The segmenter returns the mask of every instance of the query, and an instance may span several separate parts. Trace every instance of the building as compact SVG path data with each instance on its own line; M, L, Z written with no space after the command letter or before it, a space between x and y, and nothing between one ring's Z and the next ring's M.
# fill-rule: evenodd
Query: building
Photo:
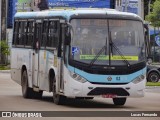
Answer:
M143 19L144 19L144 0L116 0L115 3L115 8L120 11L127 12L129 12L134 13L138 15Z
M13 26L13 16L14 16L16 12L21 11L36 11L48 9L52 9L56 7L64 7L81 8L115 8L115 0L9 0L8 5L8 17L7 24L8 28L12 28Z

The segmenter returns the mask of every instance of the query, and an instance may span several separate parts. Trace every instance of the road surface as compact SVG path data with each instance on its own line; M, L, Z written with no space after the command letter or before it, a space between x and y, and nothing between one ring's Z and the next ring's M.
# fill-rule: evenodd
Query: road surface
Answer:
M129 98L124 106L117 106L113 105L112 99L96 98L92 100L81 100L69 99L65 105L55 105L52 101L52 93L50 93L44 92L42 99L24 99L22 96L21 90L21 86L11 80L10 75L9 73L0 73L0 111L160 111L160 89L158 88L153 89L155 90L147 89L146 88L146 93L145 97L141 98ZM84 120L88 120L89 119L83 118ZM147 117L145 120L147 119L151 119ZM157 116L154 120L156 119L158 120ZM157 89L156 93L155 89ZM92 117L88 118L91 119L91 118ZM97 118L92 118L95 119Z

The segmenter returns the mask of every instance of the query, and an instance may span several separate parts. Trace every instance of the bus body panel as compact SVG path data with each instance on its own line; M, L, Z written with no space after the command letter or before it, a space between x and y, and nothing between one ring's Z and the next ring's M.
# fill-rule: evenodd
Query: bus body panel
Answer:
M146 78L146 67L138 71L123 75L119 75L103 74L104 75L97 74L93 74L84 71L72 66L69 62L71 58L70 54L72 54L71 49L72 49L70 45L65 45L65 40L64 36L66 35L65 26L62 33L62 27L57 30L61 31L58 34L58 39L61 39L61 47L58 43L58 47L52 48L43 47L39 46L39 44L42 36L39 33L39 39L40 37L39 43L37 48L33 45L36 40L38 40L34 38L37 31L33 30L33 42L28 49L25 45L21 46L14 45L11 51L11 78L16 82L21 85L22 69L23 65L27 71L29 87L32 88L37 87L39 90L51 92L50 89L51 85L50 76L49 76L51 71L54 71L50 74L55 74L56 84L56 90L57 94L63 95L67 97L73 98L78 97L98 97L109 94L116 95L115 97L143 97L144 93ZM61 11L49 11L37 12L17 13L15 16L15 20L20 21L28 20L32 20L41 26L39 27L43 29L38 31L42 32L46 26L43 28L42 26L44 21L50 23L48 22L52 22L56 19L60 20L59 19L63 18L65 25L71 25L70 20L74 18L84 18L90 19L90 14L91 17L96 19L105 18L105 19L110 18L130 20L138 21L142 22L141 18L134 14L126 13L119 12L114 10L113 11L103 10L65 10ZM71 72L77 74L87 80L83 83L76 80L71 77ZM145 75L142 81L135 84L133 80L142 75ZM59 49L63 49L60 58L58 54ZM57 26L61 26L60 21L54 24L60 24ZM54 34L50 34L46 37L48 38ZM54 31L54 29L50 29L50 33ZM121 94L119 90L123 92ZM111 78L110 80L107 78ZM48 39L45 40L48 41Z
M11 61L14 61L12 62L11 63L11 75L12 79L18 83L18 84L22 84L21 83L22 67L25 66L27 70L28 79L29 87L32 87L32 58L33 50L29 49L16 48L12 48L11 55Z
M25 66L27 70L27 71L29 86L30 87L32 88L34 84L32 80L33 80L32 77L33 65L32 60L33 50L29 49L16 48L12 48L11 55L11 61L14 61L11 64L11 78L16 82L21 85L21 78L22 66ZM40 56L39 59L40 63L39 61L38 83L39 89L49 91L49 77L48 79L49 74L49 70L53 69L55 73L55 75L57 75L57 71L56 67L52 66L57 64L57 62L54 63L54 57L53 53L52 53L48 51L44 50L39 52ZM14 53L14 57L13 55Z
M79 97L96 97L101 96L101 98L103 94L95 95L88 95L88 93L92 90L96 88L101 88L104 89L105 87L107 91L107 88L114 88L115 90L119 90L116 88L121 88L125 90L129 93L129 96L115 96L118 97L142 97L144 96L145 88L146 78L144 78L144 80L142 82L135 84L131 82L127 83L129 84L119 85L109 85L97 84L93 84L87 81L88 82L82 83L81 83L75 80L71 77L70 76L68 73L69 73L69 71L66 67L64 70L66 71L64 75L65 75L65 95L72 98ZM141 72L143 71L145 70L141 70ZM111 92L110 94L112 94Z
M53 70L55 74L56 75L57 75L57 71L56 64L57 64L56 59L53 58L55 57L53 53L46 50L40 50L39 53L40 51L39 55L40 53L39 60L40 60L39 64L40 62L39 67L39 80L38 78L39 82L39 89L48 91L49 93L49 83L50 85L49 78L49 74L50 70Z
M135 72L131 74L123 75L107 75L91 74L86 72L78 69L77 68L73 68L70 66L68 68L70 71L74 72L79 75L83 77L89 81L89 82L94 83L101 83L101 84L105 83L103 84L108 83L108 84L113 83L113 84L116 83L114 84L124 83L128 83L132 81L137 77L141 75L146 75L146 67L143 69ZM109 77L113 78L110 80L108 80Z

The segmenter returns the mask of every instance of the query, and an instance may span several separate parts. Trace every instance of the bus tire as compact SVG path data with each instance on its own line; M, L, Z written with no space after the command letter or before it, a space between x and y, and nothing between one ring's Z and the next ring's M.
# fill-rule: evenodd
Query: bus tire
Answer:
M22 89L22 94L24 98L29 98L33 97L34 94L33 89L28 87L28 77L27 72L25 69L22 73L22 79L21 83Z
M126 101L126 98L113 98L113 101L114 105L124 105Z
M160 76L158 72L154 71L153 71L149 73L148 78L147 78L149 82L158 82L160 78Z
M53 102L58 105L60 105L64 104L65 98L65 96L59 95L56 93L56 81L54 77L53 79L53 90L52 88L53 92Z
M41 91L37 92L33 91L34 93L33 97L36 99L41 99L42 97L43 91Z
M95 98L93 97L85 97L85 99L91 100Z

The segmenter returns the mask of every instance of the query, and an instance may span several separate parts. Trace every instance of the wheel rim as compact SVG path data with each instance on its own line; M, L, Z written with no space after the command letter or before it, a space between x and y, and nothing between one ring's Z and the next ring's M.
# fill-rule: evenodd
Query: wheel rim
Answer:
M158 82L159 80L159 75L156 73L152 73L149 78L150 78L150 81L153 82Z

